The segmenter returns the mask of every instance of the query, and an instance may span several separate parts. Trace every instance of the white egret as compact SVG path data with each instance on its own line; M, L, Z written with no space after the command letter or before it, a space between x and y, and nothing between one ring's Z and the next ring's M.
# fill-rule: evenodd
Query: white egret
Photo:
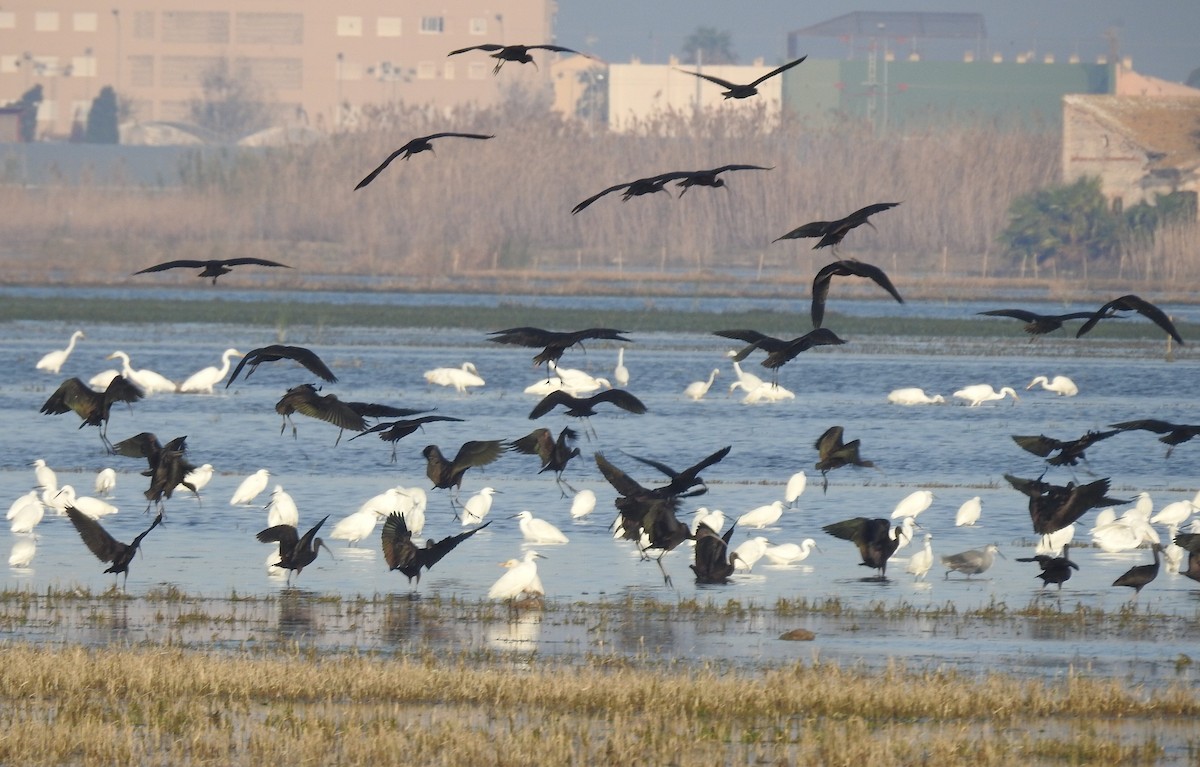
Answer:
M618 359L617 364L614 370L614 378L619 386L623 387L627 385L630 378L628 370L624 363L623 354L625 347L619 347L618 352Z
M57 491L58 486L56 473L51 468L47 466L45 461L39 458L31 462L35 469L35 478L37 483L36 487L48 490Z
M242 481L231 498L230 505L249 505L267 486L270 475L268 469L260 469Z
M733 552L738 556L734 561L735 570L751 571L754 564L763 558L769 545L768 539L763 536L755 536L738 545Z
M542 397L554 391L568 390L561 378L557 376L551 376L540 380L530 385L523 390L525 394L530 394Z
M478 373L476 366L470 362L464 362L460 368L437 368L426 371L424 377L428 384L452 387L459 393L466 393L469 387L480 387L485 385L485 381Z
M1056 557L1061 555L1065 546L1072 542L1076 529L1075 525L1071 524L1052 533L1044 535L1035 548L1035 554Z
M1166 537L1168 542L1163 548L1163 555L1167 565L1167 569L1168 573L1176 573L1180 572L1180 565L1182 564L1185 552L1183 548L1174 542L1178 529L1177 525L1172 524L1167 527L1168 532Z
M1132 550L1140 547L1142 543L1149 541L1155 543L1159 542L1158 533L1151 527L1136 520L1122 518L1098 528L1093 528L1091 535L1093 543L1107 553L1118 553Z
M887 401L892 404L903 405L908 406L926 404L941 404L945 402L945 398L940 394L931 396L927 395L922 388L914 387L908 387L893 390L888 394Z
M526 542L540 544L568 544L568 538L557 527L546 521L533 517L532 512L525 510L513 516L519 520L519 527Z
M763 379L751 373L744 371L736 359L731 362L739 383L745 392L749 392L758 388L764 383ZM731 357L736 357L738 351L730 350L726 356ZM732 384L730 390L732 391L733 387Z
M956 512L955 523L956 526L974 526L978 521L981 515L982 507L981 496L976 496L969 499L962 504Z
M185 476L184 481L192 485L197 492L207 486L211 480L214 472L214 468L211 464L207 463L193 469Z
M807 484L807 477L805 472L802 470L793 474L789 479L785 488L785 501L790 505L794 505L796 501L806 488Z
M1040 383L1043 389L1053 392L1060 396L1072 397L1077 395L1079 390L1076 384L1068 377L1061 375L1057 375L1050 379L1045 376L1037 376L1027 385L1026 390L1032 389L1036 385Z
M544 557L535 551L531 550L526 552L522 560L511 559L501 565L509 570L489 588L488 599L515 599L523 595L540 597L546 594L537 570L536 559Z
M995 544L989 544L982 550L974 549L950 555L943 555L941 559L942 563L947 569L945 574L946 580L952 571L964 573L969 578L973 575L981 574L987 571L992 565L997 554L1003 557Z
M364 511L357 511L344 518L335 525L329 535L330 539L341 540L346 540L350 546L354 546L357 542L366 538L372 534L381 516L378 512L372 509Z
M36 553L36 539L32 536L21 536L15 540L8 561L9 566L15 568L27 568L31 563Z
M590 488L577 491L573 498L569 513L572 518L577 520L585 517L591 513L596 507L597 499L596 494Z
M1154 524L1174 525L1179 526L1186 522L1196 508L1192 500L1184 500L1170 503L1166 505L1156 514L1151 517L1149 521Z
M688 384L684 391L684 396L694 401L699 401L707 394L715 378L719 373L719 369L713 369L707 380L697 381Z
M71 336L66 349L52 351L46 354L40 359L36 365L36 369L57 375L73 350L77 339L85 337L83 330L77 330Z
M93 497L83 496L77 496L74 487L68 484L61 487L56 495L55 507L65 510L69 506L73 506L86 516L93 519L117 513L118 507Z
M214 385L222 381L229 372L231 358L245 356L235 349L229 348L224 351L221 358L221 364L219 368L214 366L206 367L190 376L178 387L178 391L185 393L201 393L212 394Z
M816 546L814 539L806 538L799 544L790 543L768 546L764 552L764 556L772 565L785 566L792 565L807 559L811 552Z
M909 573L913 574L916 580L924 580L927 573L931 568L933 563L933 555L931 542L933 536L927 532L924 536L924 546L922 550L912 555L905 569Z
M783 502L778 500L766 505L757 507L741 515L737 520L737 524L744 528L761 529L773 524L781 518L784 506Z
M103 468L97 475L94 482L94 492L98 495L107 497L110 496L116 484L117 475L114 469L110 468Z
M298 509L291 495L286 492L281 484L276 484L272 491L270 500L266 507L268 512L267 527L273 527L279 525L288 525L294 527L298 527Z
M420 536L425 523L425 513L427 505L427 494L425 490L417 487L411 488L397 488L399 492L397 499L398 503L398 509L404 518L406 526L412 536Z
M19 498L13 503L8 512L7 518L10 522L10 528L13 533L31 533L44 517L45 508L37 496L36 490Z
M600 377L594 377L581 370L560 367L552 360L548 362L548 367L553 374L558 376L563 383L563 388L572 394L589 393L603 388L612 389L611 383L607 379Z
M1019 399L1017 393L1010 387L1004 387L998 392L989 384L975 384L963 388L953 393L955 398L970 402L970 407L976 407L985 402L1000 400L1007 395L1011 395L1015 404Z
M18 515L22 513L25 507L33 504L42 505L38 491L35 489L19 497L10 505L6 517L7 520L11 520Z
M132 369L129 355L123 351L118 350L109 355L107 359L120 359L122 363L121 375L141 389L145 395L168 392L174 392L178 390L178 385L169 379L154 371L147 369Z
M745 388L747 392L742 400L743 404L771 403L795 399L795 394L781 385L773 382L767 382L749 390L741 381L733 383L730 388L730 392L735 388Z
M929 507L932 503L934 496L932 492L927 490L919 490L908 495L897 504L891 515L892 519L907 517L915 518Z
M97 391L104 392L115 377L120 376L120 371L113 369L107 369L91 377L88 381L88 386Z
M484 487L469 499L463 506L461 517L462 526L476 525L481 524L490 511L493 504L493 496L497 491L491 487Z
M901 523L892 527L889 531L891 538L897 541L897 545L896 550L904 548L913 540L914 528L918 526L913 517L907 516L902 518Z
M704 524L715 532L720 533L723 529L726 517L722 510L710 510L705 507L700 507L693 514L693 518L689 526L692 535L694 536L700 524Z

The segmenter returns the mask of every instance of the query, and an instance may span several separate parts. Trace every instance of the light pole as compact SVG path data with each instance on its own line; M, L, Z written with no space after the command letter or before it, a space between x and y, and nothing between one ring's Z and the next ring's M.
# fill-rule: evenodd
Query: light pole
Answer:
M335 127L340 128L342 121L342 85L344 56L344 52L337 52L336 57L337 61L335 91Z
M114 78L116 91L120 92L121 85L122 55L122 31L120 14L119 9L113 8L112 15L114 20L116 44L115 47L115 73Z

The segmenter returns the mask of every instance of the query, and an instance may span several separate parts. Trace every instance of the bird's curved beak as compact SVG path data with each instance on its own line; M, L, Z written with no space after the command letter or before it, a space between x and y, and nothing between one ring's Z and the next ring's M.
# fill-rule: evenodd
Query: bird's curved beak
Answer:
M330 557L336 561L336 557L332 551L323 541L319 540L317 544L319 548L323 548L328 553Z

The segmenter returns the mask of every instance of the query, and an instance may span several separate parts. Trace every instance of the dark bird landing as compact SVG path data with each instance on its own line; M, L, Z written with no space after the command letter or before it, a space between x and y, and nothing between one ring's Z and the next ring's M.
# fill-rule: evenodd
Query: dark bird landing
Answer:
M446 537L435 543L432 539L427 540L424 547L420 548L412 543L412 537L401 512L392 512L385 521L381 535L382 551L389 570L398 570L408 577L410 584L415 580L418 587L422 568L429 569L462 542L489 525L491 521L469 531Z
M694 563L690 567L694 571L697 584L726 584L733 573L738 555L730 549L729 544L736 525L731 526L722 536L705 524L700 522L694 535L696 543L694 555Z
M162 522L162 515L158 514L148 528L127 545L116 540L95 520L79 511L74 506L67 506L65 511L84 543L100 561L112 564L103 572L116 574L125 573L124 587L127 582L129 565L137 552L143 538L152 530Z
M1020 320L1025 323L1024 331L1034 337L1061 329L1065 321L1079 319L1089 319L1094 316L1094 312L1077 312L1059 315L1043 315L1020 309L1000 309L979 312L978 315L1006 317Z
M1152 547L1154 559L1153 564L1135 566L1119 577L1113 582L1112 586L1127 586L1135 589L1135 595L1140 593L1141 589L1157 578L1160 569L1162 548L1160 544L1154 543Z
M1090 509L1123 504L1130 501L1105 497L1111 483L1107 477L1082 486L1069 483L1065 486L1055 486L1038 479L1025 479L1004 473L1004 478L1017 490L1029 497L1029 510L1035 533L1046 535L1062 529L1074 523Z
M548 428L538 428L529 434L510 443L510 448L520 453L538 456L542 463L539 473L553 470L561 491L563 486L575 492L573 488L562 479L562 474L569 462L580 454L579 447L573 447L573 443L578 439L578 433L569 427L563 427L556 440Z
M1173 542L1190 553L1186 570L1180 571L1182 575L1196 581L1200 581L1200 534L1194 533L1181 533L1176 535Z
M708 489L700 473L724 459L731 450L731 446L726 446L684 470L677 471L666 465L657 461L640 457L626 453L631 458L656 469L672 479L668 484L651 491L661 497L693 497L705 494Z
M719 174L732 171L753 169L766 170L773 169L769 167L744 164L732 164L713 169L688 172L686 171L677 185L681 190L678 197L683 196L690 187L697 186L704 186L714 188L728 188L726 181L722 178L718 178Z
M815 328L821 328L825 305L833 276L854 276L870 279L889 293L900 303L905 303L882 269L878 267L852 259L833 262L820 269L813 281L812 290L811 317Z
M136 274L159 272L176 268L198 268L203 270L197 275L202 278L211 278L214 286L218 277L231 272L233 266L250 265L255 265L271 267L292 268L288 265L264 259L251 257L242 257L233 259L215 260L175 260L155 265L133 273Z
M619 408L635 414L644 414L647 410L645 405L636 397L628 392L618 389L608 389L588 397L575 397L562 390L553 391L536 404L529 414L529 419L533 420L549 412L559 405L566 407L566 415L571 417L586 418L596 414L594 407L601 403L609 403Z
M1175 446L1189 441L1200 434L1200 425L1180 425L1154 419L1142 419L1133 421L1111 424L1111 427L1122 431L1135 430L1145 430L1160 434L1159 441L1169 446L1165 457L1169 458Z
M633 197L642 196L659 192L666 192L665 185L671 181L683 178L689 174L685 172L669 172L657 176L638 179L614 185L578 203L572 210L573 215L580 212L605 195L621 190L625 190L622 196L622 202L627 201Z
M272 345L249 351L237 364L225 386L229 387L245 366L250 365L246 375L247 380L260 364L285 359L292 359L326 382L335 383L339 380L316 354L310 350L302 347L282 345Z
M1081 337L1088 332L1101 320L1116 316L1116 312L1125 311L1133 311L1145 317L1153 322L1166 332L1174 341L1182 345L1184 342L1167 315L1159 308L1135 295L1129 294L1115 299L1107 303L1091 316L1077 331L1076 338Z
M541 352L533 358L535 366L559 360L567 348L581 344L586 340L611 340L632 343L632 340L622 336L626 331L608 328L590 328L577 331L552 331L526 326L490 332L488 340L500 344L524 346L530 348L542 348Z
M816 346L827 345L840 345L846 343L831 330L819 327L801 336L790 340L774 338L753 330L736 329L715 331L714 334L722 337L743 341L748 344L732 356L732 360L740 362L755 350L764 350L768 355L761 364L770 369L776 370L801 353Z
M819 459L815 466L817 470L821 471L823 479L823 492L827 492L827 473L837 468L848 465L875 468L874 462L861 459L859 453L860 441L856 439L848 443L843 442L844 429L840 426L834 426L826 430L813 445L819 454Z
M403 438L412 434L419 430L423 431L423 424L442 421L462 422L463 419L452 417L436 415L428 415L413 419L385 422L380 423L350 438L352 440L367 434L378 433L380 439L392 443L391 463L396 463L396 443Z
M875 214L899 206L899 202L894 203L878 203L867 206L841 219L833 221L814 221L801 226L777 238L774 242L786 239L809 238L820 238L814 249L830 246L837 246L849 231L865 223L873 227L868 218Z
M144 432L114 444L113 453L128 457L142 457L146 459L149 469L142 474L151 478L151 485L144 495L151 504L157 503L161 514L163 510L163 498L170 499L175 488L181 485L191 490L199 500L197 488L184 480L196 467L186 459L186 436L175 438L164 446L153 433Z
M723 93L725 99L744 99L758 94L757 86L766 80L802 63L808 57L804 56L798 59L783 65L775 69L747 84L736 84L717 77L699 72L677 69L677 71L698 77L721 86L726 89Z
M433 152L432 141L439 138L454 137L483 140L494 138L494 135L451 132L441 132L422 137L414 138L388 156L385 160L358 183L355 188L356 191L371 183L391 162L398 158L406 160L414 154L426 151Z
M460 488L465 472L472 467L480 467L493 463L508 449L505 443L499 440L490 441L468 441L463 444L452 461L447 459L436 445L429 445L424 448L423 454L427 461L427 476L436 488L452 490L451 507L457 507L457 492Z
M316 560L319 548L325 548L332 558L333 554L316 534L327 519L327 515L301 537L296 528L290 525L278 525L260 531L256 536L257 540L264 543L279 542L279 560L274 566L293 571L297 578L304 568ZM291 572L287 576L290 583Z
M1069 545L1064 545L1062 555L1058 557L1053 557L1046 555L1039 555L1029 558L1017 558L1016 562L1038 562L1041 572L1034 576L1043 580L1043 587L1051 583L1057 584L1060 591L1064 582L1070 579L1072 574L1070 569L1079 570L1078 565L1068 559Z
M1055 466L1075 466L1081 460L1086 461L1085 450L1095 443L1120 433L1119 428L1108 431L1089 431L1081 437L1075 440L1063 441L1051 438L1044 435L1028 436L1013 435L1012 439L1023 449L1033 454L1046 459L1048 464ZM1055 451L1059 451L1058 456L1048 457Z
M838 538L853 542L858 548L862 560L861 565L879 570L878 580L886 580L886 563L899 547L899 537L902 533L900 525L893 528L889 520L883 518L869 519L862 516L826 525L822 528L825 532Z
M531 50L546 50L554 52L572 53L589 58L593 57L575 50L560 46L547 44L535 45L516 45L482 44L452 51L446 55L451 56L475 50L491 52L491 57L498 60L493 70L494 75L498 74L504 63L509 62L527 64L532 63L537 70L537 66L529 52Z
M398 408L370 403L341 401L334 394L320 395L314 384L302 384L288 390L276 404L275 409L285 419L281 428L281 436L288 423L292 424L293 436L297 437L297 429L290 417L294 412L328 422L339 427L340 431L335 446L339 443L344 429L361 432L367 428L365 417L401 417L415 414L423 411Z
M111 451L112 446L106 435L111 406L116 402L132 403L144 398L141 390L119 374L113 378L103 393L96 392L89 387L79 378L66 379L40 408L40 414L57 415L73 411L83 420L79 427L90 425L99 427L100 435L105 448Z

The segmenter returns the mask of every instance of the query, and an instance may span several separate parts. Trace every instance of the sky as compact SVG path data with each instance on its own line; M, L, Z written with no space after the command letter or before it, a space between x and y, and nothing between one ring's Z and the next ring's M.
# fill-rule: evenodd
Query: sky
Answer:
M1131 56L1135 71L1181 83L1193 69L1200 67L1200 0L967 0L937 4L913 0L870 0L858 6L835 0L741 0L557 0L556 43L592 53L611 63L626 63L636 56L644 63L664 63L669 55L678 53L686 36L698 27L707 25L730 33L739 62L748 63L760 57L769 63L785 59L787 33L854 11L945 11L983 14L987 33L988 54L1000 52L1008 62L1021 52L1033 51L1039 60L1049 52L1061 63L1074 53L1090 63L1110 48L1105 33L1115 28L1122 56ZM815 58L845 58L846 45L814 39L811 48ZM967 47L955 42L954 49ZM934 58L932 49L925 58Z

